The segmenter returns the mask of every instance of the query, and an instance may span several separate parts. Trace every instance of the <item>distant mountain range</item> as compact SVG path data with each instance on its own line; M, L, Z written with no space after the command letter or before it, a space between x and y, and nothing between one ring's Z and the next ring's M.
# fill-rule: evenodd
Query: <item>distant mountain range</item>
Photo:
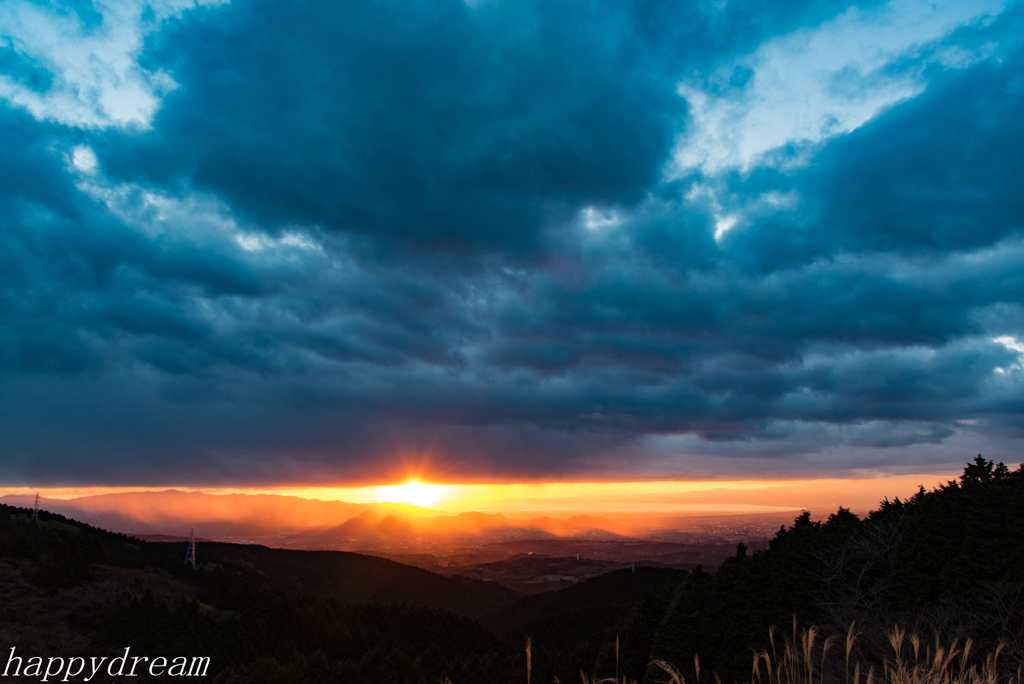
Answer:
M523 681L521 654L523 634L537 634L537 667L557 664L565 653L593 660L607 630L624 621L641 601L670 592L688 576L685 570L643 567L602 575L616 564L526 554L486 569L491 577L443 576L378 557L337 551L305 551L216 542L198 544L198 569L183 564L185 542L148 542L104 531L43 509L35 522L26 509L0 505L0 602L0 634L17 634L18 653L65 653L111 656L122 654L124 646L147 656L183 653L210 657L210 674L229 684L267 684L286 681L438 682ZM569 591L528 597L492 579L549 572L574 575L580 582ZM347 529L390 529L389 514L371 524L361 512ZM494 522L494 518L470 515L451 523L457 530ZM309 676L324 669L331 669L331 677ZM587 642L581 650L574 648L576 639Z
M466 512L455 515L402 503L357 504L269 494L213 494L170 490L96 495L64 500L40 498L40 505L47 510L105 529L153 541L185 541L194 527L198 539L301 550L333 550L372 553L448 576L460 573L475 577L491 573L480 568L519 554L570 558L580 554L608 571L638 560L679 567L716 564L732 553L738 538L757 548L777 525L792 520L796 512L766 517L757 525L758 516L722 516L706 519L702 530L681 533L674 520L632 518L620 521L592 515L577 515L563 519L546 516L523 520L492 513ZM533 572L528 578L518 571L498 572L492 579L527 593L565 586L594 573ZM0 503L29 507L35 502L32 495L11 495L0 498ZM537 577L565 576L573 581L554 579L534 585L524 583Z
M64 500L40 497L40 507L113 531L142 534L187 535L192 526L199 527L204 535L210 537L283 536L298 530L339 524L363 513L381 516L394 512L436 515L440 512L405 504L355 504L338 501L324 501L269 494L212 494L166 490L95 495ZM1 504L32 507L34 500L33 495L9 495L0 498Z

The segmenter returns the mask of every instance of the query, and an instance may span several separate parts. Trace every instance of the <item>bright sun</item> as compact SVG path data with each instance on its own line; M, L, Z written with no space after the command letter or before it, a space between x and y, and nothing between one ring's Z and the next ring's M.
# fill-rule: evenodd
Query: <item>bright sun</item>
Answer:
M442 485L434 485L421 483L417 481L411 481L402 485L394 486L378 487L378 492L381 501L396 503L403 502L423 507L429 507L436 504L442 497L446 488Z

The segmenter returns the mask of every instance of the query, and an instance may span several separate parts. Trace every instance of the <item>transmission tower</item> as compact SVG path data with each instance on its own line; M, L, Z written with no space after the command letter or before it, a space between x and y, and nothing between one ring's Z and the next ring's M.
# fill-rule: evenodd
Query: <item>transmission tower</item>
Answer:
M185 563L186 565L191 564L192 568L196 568L195 549L194 530L193 526L190 538L190 543L186 554Z
M33 511L31 516L31 520L38 521L39 503L39 495L37 492L35 500Z

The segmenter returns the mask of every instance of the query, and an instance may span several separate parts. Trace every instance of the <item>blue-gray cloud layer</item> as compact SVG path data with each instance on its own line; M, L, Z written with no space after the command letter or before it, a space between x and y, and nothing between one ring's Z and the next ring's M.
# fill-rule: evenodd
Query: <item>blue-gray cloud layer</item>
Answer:
M149 126L64 125L12 101L0 105L0 472L6 482L245 483L388 478L408 469L454 478L673 476L916 469L960 462L974 450L1013 461L1022 436L1024 298L1024 55L1020 4L904 52L880 71L912 73L922 87L850 131L784 145L741 167L677 169L675 155L699 116L677 91L677 83L733 62L773 37L808 30L852 11L842 3L598 3L564 2L280 3L237 1L165 18L138 56L140 68L174 78ZM11 40L0 49L0 67L10 81L42 94L58 85ZM756 76L738 69L727 87L742 94ZM63 11L95 24L105 18L76 6Z

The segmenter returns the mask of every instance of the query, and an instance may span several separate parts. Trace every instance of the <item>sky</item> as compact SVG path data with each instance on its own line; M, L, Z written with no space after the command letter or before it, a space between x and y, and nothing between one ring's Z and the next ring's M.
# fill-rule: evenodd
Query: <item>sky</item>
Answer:
M880 501L911 498L920 488L931 489L956 479L956 473L940 475L934 473L853 478L809 478L791 479L564 482L530 482L474 484L443 484L414 481L373 486L296 487L188 488L186 492L215 495L205 501L218 515L249 518L258 502L275 501L268 506L277 510L279 516L303 527L311 522L295 514L295 498L316 501L341 501L349 504L408 503L420 508L404 511L429 516L470 512L497 513L513 518L566 517L581 514L612 515L615 519L633 517L686 517L690 516L789 513L806 510L821 518L843 506L862 516L877 508ZM0 486L0 502L32 506L38 494L44 506L61 499L93 511L119 513L137 518L173 515L186 518L196 515L193 508L182 509L181 490L158 490L135 487L55 487L41 488Z
M1016 465L1024 442L1024 2L988 0L870 2L463 0L335 2L136 0L0 2L0 481L9 487L343 487L406 481L484 483L872 478L957 471L977 453Z

